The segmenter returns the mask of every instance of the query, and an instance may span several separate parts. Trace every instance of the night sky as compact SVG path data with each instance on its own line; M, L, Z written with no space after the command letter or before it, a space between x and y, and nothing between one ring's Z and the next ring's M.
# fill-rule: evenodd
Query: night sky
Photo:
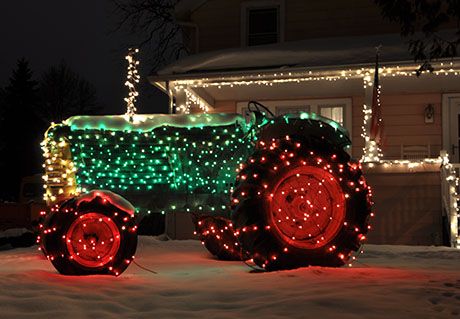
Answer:
M123 98L127 92L124 86L126 67L124 44L133 42L133 37L120 32L113 32L117 19L112 5L109 0L80 0L76 1L48 0L15 0L13 1L0 1L0 37L1 41L0 50L0 87L6 85L18 58L23 57L28 59L37 79L46 68L63 60L74 70L96 86L99 101L104 107L104 112L110 114L117 114L124 113L125 109ZM150 113L163 112L167 110L167 100L165 95L152 87L146 91L150 94L143 94L138 104L139 113ZM147 71L141 68L140 72L143 80L146 81Z

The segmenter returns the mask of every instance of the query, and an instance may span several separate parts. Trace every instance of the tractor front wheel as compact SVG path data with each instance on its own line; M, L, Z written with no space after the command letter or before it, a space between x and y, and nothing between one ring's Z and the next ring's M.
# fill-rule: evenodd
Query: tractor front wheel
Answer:
M241 260L241 252L238 241L235 235L234 229L231 221L223 217L207 216L203 216L197 221L196 228L196 232L201 242L211 254L221 260Z
M126 205L120 205L120 197L110 192L104 191L94 191L90 194L71 199L65 202L47 217L41 234L42 248L46 256L61 274L71 275L108 274L117 276L123 272L133 260L137 244L137 228L134 217L134 212Z

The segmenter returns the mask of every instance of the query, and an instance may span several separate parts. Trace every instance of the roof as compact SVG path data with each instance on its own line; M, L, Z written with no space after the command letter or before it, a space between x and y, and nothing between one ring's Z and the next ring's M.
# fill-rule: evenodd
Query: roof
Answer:
M158 79L163 76L185 74L216 72L247 71L256 69L261 70L267 69L271 70L278 69L283 70L288 68L311 67L343 66L359 64L371 64L375 62L376 47L381 45L380 61L384 62L397 61L409 61L413 58L409 55L407 46L398 34L388 34L384 35L359 37L344 37L313 39L252 47L236 48L201 53L182 58L175 62L161 69L157 73Z
M198 8L202 5L209 0L180 0L175 6L175 14L177 18L182 19L189 14Z

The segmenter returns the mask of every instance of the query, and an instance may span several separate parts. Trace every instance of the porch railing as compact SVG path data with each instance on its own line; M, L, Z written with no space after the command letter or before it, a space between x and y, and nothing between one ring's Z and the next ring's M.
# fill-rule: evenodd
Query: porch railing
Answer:
M459 192L460 170L460 163L450 163L447 152L445 151L441 151L442 164L441 169L441 184L442 200L443 216L445 216L450 226L450 246L460 248L459 234L460 236L459 227Z

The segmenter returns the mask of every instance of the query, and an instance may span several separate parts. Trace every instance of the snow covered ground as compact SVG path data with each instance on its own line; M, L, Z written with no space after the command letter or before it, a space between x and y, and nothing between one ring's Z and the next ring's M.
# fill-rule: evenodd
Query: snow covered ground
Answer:
M315 267L269 273L251 273L251 269L241 262L225 262L214 260L197 241L160 241L154 238L142 237L139 243L136 261L140 264L159 273L155 275L132 264L119 278L105 276L69 277L59 275L34 247L4 251L0 252L0 318L212 318L408 318L443 318L460 317L460 250L438 247L383 246L369 245L365 246L365 253L353 267L336 269Z

